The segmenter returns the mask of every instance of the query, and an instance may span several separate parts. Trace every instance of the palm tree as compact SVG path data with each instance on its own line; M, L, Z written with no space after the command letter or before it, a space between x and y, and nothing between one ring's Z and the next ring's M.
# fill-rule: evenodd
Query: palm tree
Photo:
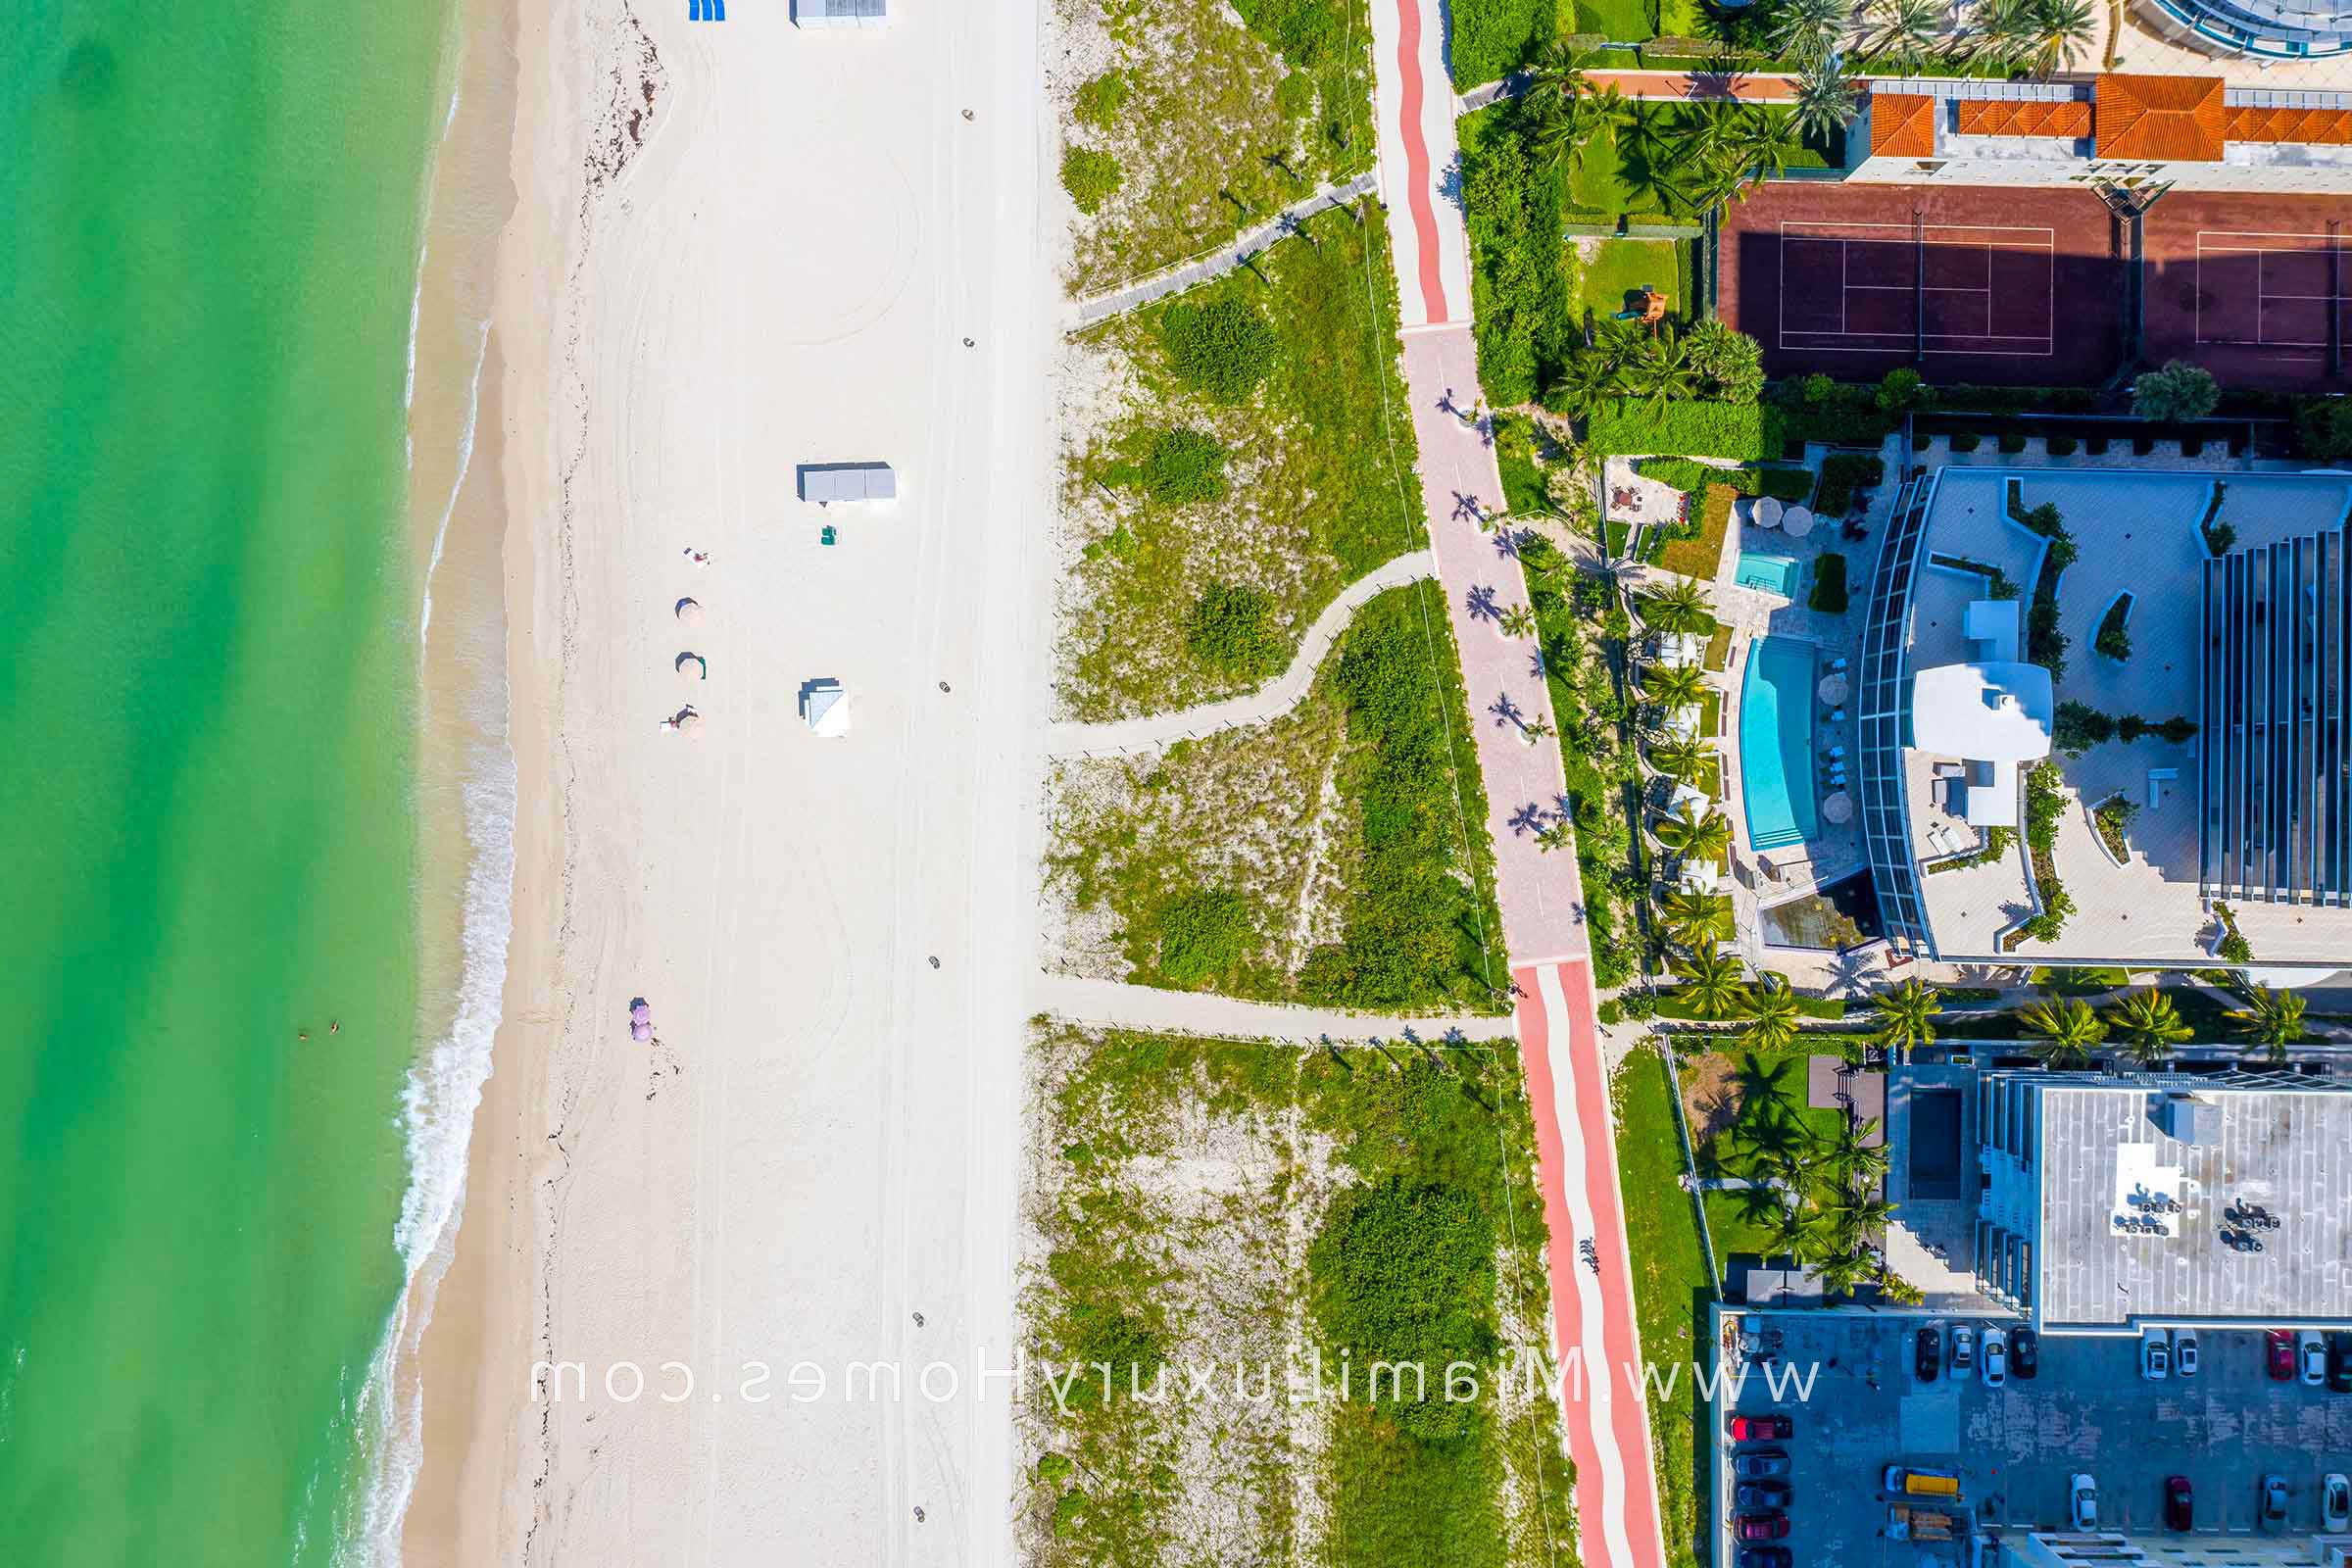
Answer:
M1670 330L1645 336L1625 365L1635 395L1641 396L1652 416L1661 416L1668 404L1689 401L1694 394L1694 378L1680 339Z
M1750 996L1744 1012L1745 1026L1739 1037L1742 1044L1761 1051L1775 1052L1784 1051L1795 1040L1799 1029L1797 997L1785 978L1771 974Z
M2155 988L2131 991L2111 1006L2106 1016L2134 1058L2142 1066L2158 1065L2172 1054L2171 1048L2191 1041L2195 1032L2184 1023L2171 998Z
M2042 1000L2020 1010L2019 1019L2029 1030L2042 1038L2042 1043L2034 1047L2034 1054L2046 1068L2075 1068L2088 1064L2090 1050L2106 1038L2107 1027L2087 1004L2076 998L2062 1001Z
M1977 35L1972 52L1981 59L2012 69L2033 54L2039 31L2034 14L2035 0L1981 0L1973 15Z
M2096 14L2090 0L2032 0L2029 13L2032 29L2029 52L2034 74L2045 77L2067 68L2076 54L2088 48L2097 30Z
M1791 57L1810 65L1834 54L1850 21L1850 0L1783 0L1771 18L1769 40L1775 54Z
M2304 1040L2305 999L2293 991L2278 992L2266 985L2254 985L2246 1008L2233 1011L2230 1016L2239 1022L2249 1041L2264 1048L2274 1062L2284 1063L2290 1047Z
M1879 0L1870 13L1870 24L1867 36L1867 52L1873 56L1886 58L1907 69L1916 67L1936 50L1941 34L1946 8L1941 0Z
M1801 139L1793 133L1792 118L1752 104L1718 111L1714 156L1700 158L1698 206L1711 207L1735 198L1742 200L1753 185L1785 174L1791 160L1804 150Z
M1848 1117L1840 1122L1836 1137L1822 1145L1817 1156L1818 1167L1842 1188L1863 1188L1885 1176L1891 1156L1883 1141L1874 1145L1868 1141L1881 1125L1876 1119L1858 1121Z
M1666 737L1651 743L1647 758L1655 769L1678 780L1689 781L1695 779L1704 768L1709 749L1694 737Z
M1655 829L1655 836L1665 848L1690 860L1719 861L1728 850L1732 839L1732 825L1727 815L1712 808L1701 815L1688 803L1682 809L1662 820Z
M1694 665L1653 664L1644 669L1641 678L1641 691L1651 702L1668 711L1698 705L1703 701L1707 688L1704 672Z
M1880 1016L1879 1042L1892 1048L1907 1048L1929 1044L1936 1037L1933 1019L1943 1009L1938 991L1913 976L1900 985L1879 993L1873 1000Z
M1587 350L1570 356L1545 395L1546 406L1573 418L1588 418L1603 406L1625 396L1626 380L1621 366L1603 353Z
M1736 955L1728 954L1704 945L1678 965L1683 975L1683 990L1694 1011L1701 1019L1718 1020L1730 1015L1747 999L1740 960Z
M1835 61L1825 60L1807 65L1797 78L1791 118L1801 134L1824 139L1852 120L1859 107L1859 92L1853 80ZM2082 0L2061 0L2061 3L2082 3Z
M1682 947L1694 952L1711 950L1721 938L1722 927L1731 911L1731 900L1724 895L1698 892L1679 887L1666 892L1659 905L1660 923L1668 937Z
M1561 40L1553 40L1523 70L1528 82L1522 99L1530 109L1540 113L1549 109L1563 109L1593 90L1586 74L1590 59Z
M1643 620L1656 630L1668 633L1708 634L1717 628L1704 590L1690 579L1678 579L1644 594L1637 603Z
M1497 617L1498 628L1506 635L1520 638L1531 635L1537 630L1536 616L1532 608L1527 606L1514 606L1501 611Z
M1534 838L1541 851L1546 853L1572 845L1574 841L1573 827L1567 819L1561 818L1547 823L1538 829Z

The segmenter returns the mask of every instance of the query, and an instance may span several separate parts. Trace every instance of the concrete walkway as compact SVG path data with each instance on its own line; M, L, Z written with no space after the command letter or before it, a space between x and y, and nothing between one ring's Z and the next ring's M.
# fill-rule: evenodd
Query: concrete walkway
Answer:
M1640 70L1588 72L1587 78L1597 91L1613 86L1627 99L1642 101L1695 101L1788 102L1796 96L1795 77L1778 74L1725 74ZM1457 96L1458 111L1465 115L1487 107L1499 100L1523 96L1531 84L1530 78L1515 74L1481 85Z
M1058 723L1048 727L1047 748L1049 756L1094 758L1130 755L1226 728L1261 724L1287 713L1304 699L1325 657L1360 608L1380 593L1433 576L1437 570L1433 554L1425 549L1395 559L1348 586L1310 625L1288 670L1254 693L1163 714L1099 723Z
M1337 1046L1403 1045L1409 1037L1431 1047L1508 1040L1515 1034L1513 1018L1489 1016L1404 1018L1249 1001L1078 977L1042 975L1030 982L1030 1004L1037 1011L1070 1022L1240 1039L1276 1039L1310 1044L1326 1041Z
M1271 220L1246 231L1216 251L1165 270L1151 276L1080 302L1076 313L1079 327L1089 326L1187 289L1237 269L1311 216L1373 193L1378 187L1378 171L1369 171L1343 184L1327 185L1289 207Z

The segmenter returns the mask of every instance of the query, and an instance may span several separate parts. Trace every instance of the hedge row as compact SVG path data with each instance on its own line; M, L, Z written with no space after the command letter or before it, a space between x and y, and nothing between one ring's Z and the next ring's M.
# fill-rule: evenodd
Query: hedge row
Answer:
M1783 411L1760 405L1695 401L1670 404L1659 411L1644 403L1622 401L1595 412L1589 420L1588 447L1594 453L1608 455L1707 456L1751 463L1780 461L1787 448Z
M1768 495L1785 502L1802 503L1814 492L1813 472L1803 467L1727 468L1683 458L1645 459L1637 465L1638 473L1691 495L1710 484L1727 486L1742 496Z

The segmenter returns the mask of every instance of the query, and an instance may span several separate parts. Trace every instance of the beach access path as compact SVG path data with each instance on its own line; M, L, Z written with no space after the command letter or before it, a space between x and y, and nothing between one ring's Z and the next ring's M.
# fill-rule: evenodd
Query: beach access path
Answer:
M1478 400L1466 226L1458 203L1455 100L1446 72L1445 10L1436 0L1372 0L1380 167L1399 290L1403 368L1420 451L1426 516L1461 661L1491 809L1484 829L1494 848L1502 918L1538 1143L1538 1173L1548 1229L1556 1350L1563 1366L1582 1369L1564 1388L1563 1410L1582 1557L1616 1568L1663 1568L1666 1562L1614 1144L1615 1136L1573 845L1547 855L1512 820L1530 808L1558 809L1563 784L1556 742L1528 745L1521 724L1552 714L1530 640L1504 638L1491 620L1471 612L1472 590L1486 587L1498 608L1526 604L1523 574L1478 518L1500 514L1505 505L1490 437L1455 411ZM1582 1265L1576 1243L1594 1240L1599 1267Z
M1357 200L1378 188L1378 172L1374 169L1344 182L1327 183L1273 218L1217 248L1144 278L1082 300L1076 313L1076 327L1081 329L1185 290L1241 268L1307 219L1323 211Z

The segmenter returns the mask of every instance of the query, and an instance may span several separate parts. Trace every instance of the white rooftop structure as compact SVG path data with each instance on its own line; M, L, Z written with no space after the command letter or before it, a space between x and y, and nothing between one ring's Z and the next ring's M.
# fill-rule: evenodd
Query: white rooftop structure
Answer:
M1982 661L1990 663L2007 663L2019 662L2021 649L2022 601L1983 599L1970 602L1964 613L1964 635Z
M1700 663L1707 641L1696 633L1683 632L1662 634L1658 640L1658 662L1669 666L1686 666Z
M803 689L801 703L802 714L811 733L820 738L839 738L850 733L851 710L849 695L838 680L811 681Z
M1920 670L1914 682L1913 732L1916 747L1929 753L1995 762L2019 763L2040 760L2049 754L2054 707L2051 677L2046 667L2023 662L1950 664Z
M882 463L804 464L798 469L801 499L822 505L837 502L868 502L893 500L896 496L895 474L888 464Z

